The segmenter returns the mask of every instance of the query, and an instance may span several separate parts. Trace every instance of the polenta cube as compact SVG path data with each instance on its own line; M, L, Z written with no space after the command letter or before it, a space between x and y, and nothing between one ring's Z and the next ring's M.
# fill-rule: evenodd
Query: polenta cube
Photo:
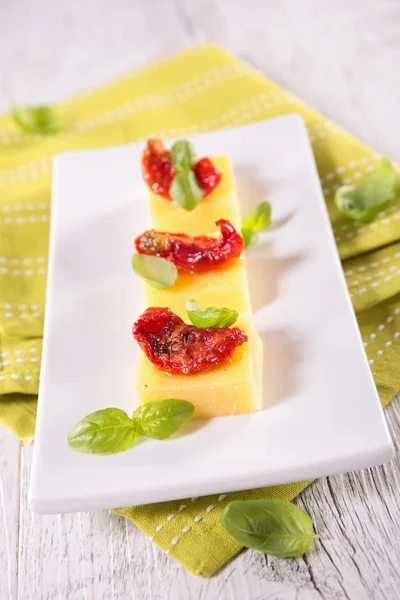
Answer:
M236 228L240 230L240 218L233 173L230 160L227 156L212 158L214 164L222 173L222 177L218 185L209 195L202 199L196 208L192 211L188 212L175 202L171 202L150 192L150 210L153 227L158 230L179 233L183 232L190 235L200 235L220 231L215 223L218 219L223 218L229 220Z
M189 300L194 298L203 309L212 306L231 308L240 312L250 311L250 304L244 256L236 259L231 259L227 264L220 268L202 273L192 273L180 272L178 278L173 287L166 289L156 289L146 284L144 289L145 307L153 306L168 307L184 319L186 318L185 304Z
M164 373L150 363L143 352L139 348L135 371L135 386L138 402L140 404L166 398L175 398L191 401L195 406L194 418L206 418L247 413L260 409L262 405L261 384L262 344L250 317L242 314L235 324L247 333L249 340L236 349L230 360L216 368L205 372L189 375L172 375Z

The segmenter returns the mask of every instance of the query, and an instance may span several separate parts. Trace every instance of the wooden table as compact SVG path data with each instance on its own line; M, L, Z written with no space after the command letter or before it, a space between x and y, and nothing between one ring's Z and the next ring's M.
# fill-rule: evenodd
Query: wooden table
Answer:
M390 158L400 159L399 113L400 101L400 4L394 0L279 0L140 0L88 0L77 3L66 0L14 0L0 5L0 109L6 110L10 97L24 103L48 102L101 83L161 55L201 42L218 41ZM36 517L31 514L26 503L32 452L5 430L0 430L0 600L90 599L175 600L279 600L350 599L397 600L400 596L400 504L399 467L397 459L386 466L318 481L302 494L298 504L310 512L322 539L308 555L296 560L278 560L253 551L243 552L211 580L193 577L126 521L105 511L62 516ZM386 411L395 442L400 439L400 413L398 398Z

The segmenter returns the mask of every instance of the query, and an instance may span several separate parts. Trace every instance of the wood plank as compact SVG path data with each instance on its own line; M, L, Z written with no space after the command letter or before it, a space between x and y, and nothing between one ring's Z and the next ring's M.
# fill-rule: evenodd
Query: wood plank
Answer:
M60 564L60 558L58 544L58 524L57 517L49 516L36 516L32 514L28 506L27 500L30 476L32 451L31 447L23 446L21 450L20 522L19 547L18 560L19 564L18 575L18 598L26 599L47 598L53 597L58 589L58 580Z
M17 596L17 574L18 566L17 562L18 544L19 502L19 468L20 442L8 431L0 425L0 541L0 562L2 573L0 577L0 598L14 600Z

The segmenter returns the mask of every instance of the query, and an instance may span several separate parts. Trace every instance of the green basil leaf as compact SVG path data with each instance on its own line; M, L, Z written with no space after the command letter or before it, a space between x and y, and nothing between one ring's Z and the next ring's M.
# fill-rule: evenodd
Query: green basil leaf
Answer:
M68 435L68 443L71 449L81 452L92 453L116 453L126 450L134 445L141 437L134 422L123 410L116 408L108 408L91 413L88 415L71 428Z
M241 233L246 247L250 244L256 234L260 231L270 226L271 224L271 205L268 201L264 201L248 212L242 219Z
M248 501L234 501L226 506L221 516L221 523L234 539L244 546L255 549L280 558L297 557L306 552L314 540L319 537L313 530L311 518L307 513L291 503L280 500L253 500Z
M202 311L195 300L189 300L186 304L186 308L188 316L192 324L199 328L213 327L222 328L226 328L231 326L237 321L239 314L236 310L226 308L210 307Z
M132 267L135 273L145 280L148 284L157 289L166 289L173 286L178 276L177 268L174 263L166 259L155 256L136 253L132 257Z
M43 134L56 133L61 130L61 121L57 111L55 108L45 106L27 107L20 107L12 103L11 106L11 115L20 128L27 132Z
M196 162L196 156L195 151L192 145L186 140L182 139L174 143L171 148L171 152L172 164L176 171L184 171L192 169Z
M139 407L133 414L133 418L137 425L137 428L141 435L160 440L166 439L176 432L186 423L192 418L195 408L192 403L184 400L174 399L166 399L147 403Z
M389 160L385 158L382 158L376 170L369 179L362 183L357 185L350 185L342 186L336 191L335 198L336 204L340 211L350 218L356 220L363 222L370 222L395 199L399 186L399 177L397 172Z
M170 189L170 195L174 201L178 203L183 208L188 211L192 211L196 208L203 196L203 191L199 184L193 171L191 170L187 170L183 171L177 172L172 182Z

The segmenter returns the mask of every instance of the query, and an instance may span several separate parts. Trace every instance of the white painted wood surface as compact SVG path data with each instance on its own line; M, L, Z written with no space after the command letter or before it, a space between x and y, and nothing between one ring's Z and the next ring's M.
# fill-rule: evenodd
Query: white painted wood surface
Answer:
M79 3L68 0L16 0L0 3L0 110L6 110L10 97L22 102L52 101L102 82L157 57L198 42L219 41L389 157L399 160L398 114L400 99L400 82L397 73L400 62L400 4L394 0L301 0L176 0L170 3L163 0L88 0ZM322 539L305 559L277 560L252 551L243 552L212 579L195 578L159 549L129 523L105 511L55 517L34 517L26 505L31 460L31 448L21 446L10 433L0 428L0 600L92 599L173 600L332 600L397 600L400 596L400 471L398 459L383 467L319 481L303 493L297 502L311 514ZM395 442L400 440L400 406L397 398L386 411Z

